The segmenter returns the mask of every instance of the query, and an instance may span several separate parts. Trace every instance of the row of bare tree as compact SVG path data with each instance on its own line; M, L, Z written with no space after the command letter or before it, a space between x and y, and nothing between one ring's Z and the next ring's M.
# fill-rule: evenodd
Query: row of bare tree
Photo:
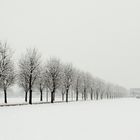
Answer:
M83 100L87 100L89 97L91 100L96 99L96 100L106 98L116 98L125 97L127 94L127 90L124 88L116 85L110 84L98 78L93 77L90 73L84 72L77 69L72 66L72 64L66 64L62 63L59 59L55 58L51 58L44 64L42 64L41 57L41 56L36 49L28 49L25 54L23 54L18 63L18 67L16 71L15 69L14 62L12 58L12 54L13 54L12 50L8 47L7 43L0 43L0 88L3 89L4 93L4 102L7 103L7 89L11 86L16 83L18 83L18 85L24 89L25 93L25 101L27 102L29 96L29 104L32 104L32 99L33 89L36 88L39 90L40 96L40 101L43 101L43 93L44 89L47 89L48 93L49 91L51 95L51 102L52 104L55 100L55 96L56 94L61 92L62 98L63 102L64 101L64 97L66 97L65 101L68 102L69 100L69 94L71 90L75 96L75 100L78 101L80 96ZM46 95L47 97L48 99L48 95Z

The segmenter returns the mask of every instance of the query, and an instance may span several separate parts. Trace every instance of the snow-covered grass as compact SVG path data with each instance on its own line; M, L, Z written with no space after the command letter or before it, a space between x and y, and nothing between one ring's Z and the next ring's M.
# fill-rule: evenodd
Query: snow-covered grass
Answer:
M26 103L24 97L18 97L12 98L14 97L8 98L8 103L6 104L4 102L4 100L1 96L0 101L0 105L8 105L8 104L12 105L10 104L22 104ZM40 97L33 97L32 100L33 103L39 103L40 101ZM45 99L44 97L42 102L51 102L51 96L50 98L49 96L48 101L46 101L46 97ZM56 97L55 99L56 103L58 100L59 102L63 100L62 99L61 97ZM73 98L73 100L70 96L69 99L69 101L74 101L77 99ZM83 99L79 98L80 101ZM88 99L86 100L91 100L89 99Z
M114 100L93 101L81 102L77 102L57 104L30 105L25 106L9 107L0 107L0 140L140 140L140 132L139 134L140 128L140 99L116 99Z

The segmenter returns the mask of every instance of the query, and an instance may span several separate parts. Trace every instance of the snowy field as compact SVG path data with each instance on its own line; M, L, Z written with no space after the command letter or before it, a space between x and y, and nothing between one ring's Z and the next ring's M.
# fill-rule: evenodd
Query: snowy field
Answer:
M116 99L114 100L93 101L81 102L77 102L57 104L29 105L25 106L9 107L0 107L0 140L140 140L140 99Z

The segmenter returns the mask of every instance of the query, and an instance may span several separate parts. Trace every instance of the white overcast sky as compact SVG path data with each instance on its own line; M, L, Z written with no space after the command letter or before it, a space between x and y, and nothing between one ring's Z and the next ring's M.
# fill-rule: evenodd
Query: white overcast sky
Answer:
M83 70L91 72L94 75L114 83L119 84L128 88L133 87L140 87L140 0L0 0L0 40L5 41L7 40L9 44L15 51L15 56L18 57L29 47L34 47L38 48L45 60L51 56L55 56L66 62L72 62L77 67Z

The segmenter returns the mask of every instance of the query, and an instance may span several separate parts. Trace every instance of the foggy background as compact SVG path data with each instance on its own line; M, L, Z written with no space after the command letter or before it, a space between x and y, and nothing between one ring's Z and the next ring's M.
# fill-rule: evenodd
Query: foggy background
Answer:
M55 56L59 58L64 62L71 62L78 68L89 72L93 74L93 76L97 76L106 80L126 87L127 88L136 87L140 87L140 66L139 62L140 58L140 0L68 0L70 1L62 0L11 0L0 0L0 41L8 41L10 47L16 51L14 55L17 60L28 47L36 47L42 55L44 61L51 56Z

